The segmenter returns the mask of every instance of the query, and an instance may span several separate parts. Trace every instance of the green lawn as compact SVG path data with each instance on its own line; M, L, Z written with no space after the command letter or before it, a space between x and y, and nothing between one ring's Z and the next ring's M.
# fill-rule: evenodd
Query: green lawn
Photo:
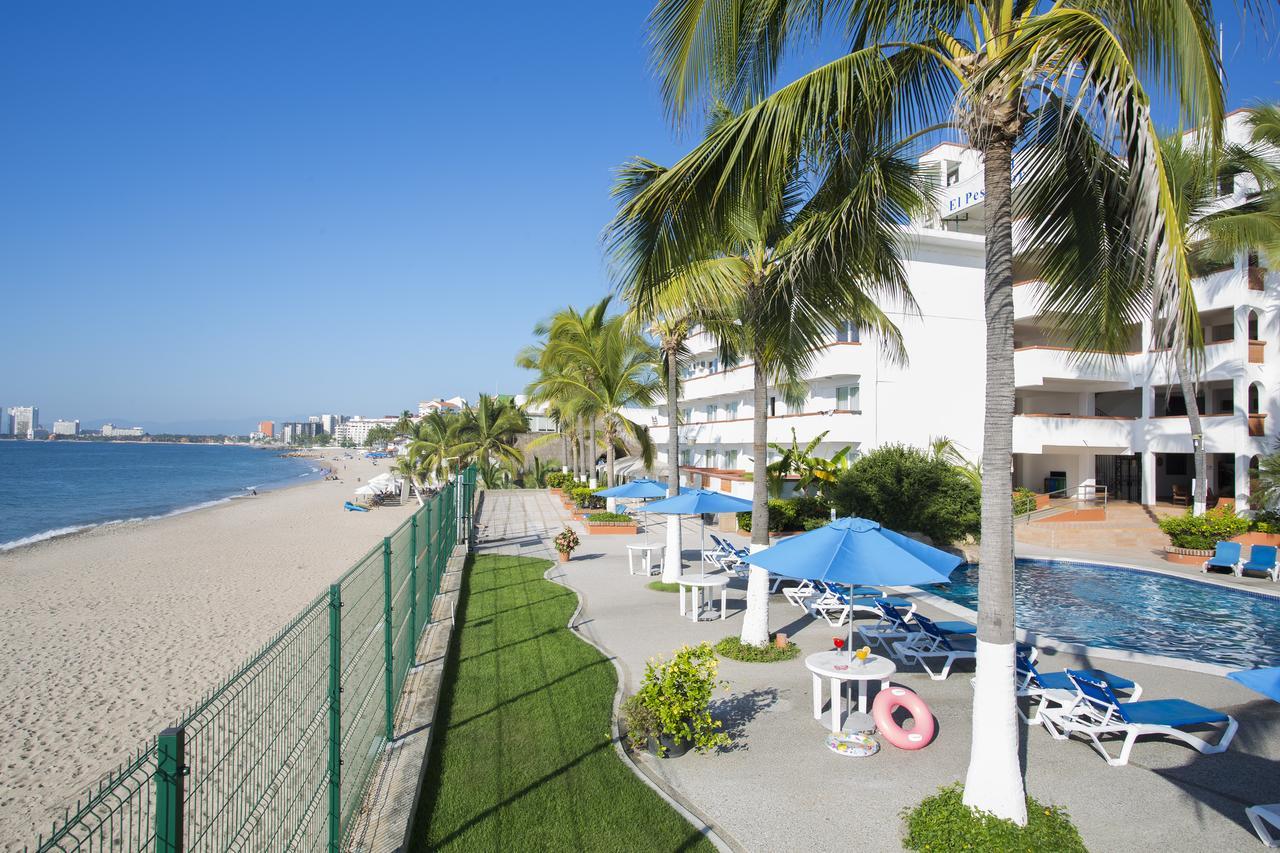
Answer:
M637 851L712 850L710 843L635 776L613 751L609 720L617 677L612 663L565 627L578 602L575 593L541 578L550 561L485 554L473 559L459 612L461 631L446 673L435 741L421 802L419 849Z

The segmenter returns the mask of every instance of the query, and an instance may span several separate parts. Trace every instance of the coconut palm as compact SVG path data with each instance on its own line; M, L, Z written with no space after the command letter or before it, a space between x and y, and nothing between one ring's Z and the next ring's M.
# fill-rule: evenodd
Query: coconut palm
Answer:
M627 438L635 442L646 465L652 464L653 449L647 428L622 416L625 408L650 406L662 385L656 373L658 352L619 315L587 325L571 322L555 324L546 347L549 363L572 367L556 372L543 380L553 394L575 398L591 415L591 423L600 425L605 445L607 485L614 485L616 449Z
M427 482L439 482L447 477L451 458L457 456L455 449L458 429L461 425L461 416L457 414L448 414L435 410L425 416L416 424L407 454L414 462L423 480Z
M1280 168L1274 158L1275 144L1280 141L1280 112L1274 105L1250 112L1247 121L1252 137L1248 145L1226 144L1219 148L1207 148L1178 133L1164 138L1161 150L1177 216L1172 223L1191 251L1193 266L1207 269L1223 262L1234 262L1238 254L1258 250L1270 261L1280 260ZM1195 388L1198 376L1190 354L1175 347L1173 357L1192 436L1203 435ZM1193 443L1195 480L1193 514L1203 513L1207 503L1207 452L1203 441ZM1223 207L1221 200L1226 181L1233 185L1236 174L1248 176L1258 191L1242 204Z
M796 477L795 490L801 494L809 494L812 488L819 497L825 497L826 488L837 480L841 472L848 468L848 456L853 448L849 446L842 448L829 459L815 455L815 451L830 431L824 431L801 447L794 426L791 430L792 439L790 446L773 443L769 445L778 455L778 459L767 466L769 494L774 497L781 497L786 477Z
M475 461L484 470L495 471L497 465L504 463L517 466L523 462L523 453L516 445L516 437L528 430L528 419L512 402L481 394L475 408L468 404L462 413L460 422L455 433L454 455L459 456L464 461ZM487 463L491 463L487 469L482 467Z
M717 341L726 364L750 357L753 371L753 477L752 548L768 546L767 427L769 387L779 388L792 406L801 406L808 391L803 379L816 353L834 338L838 323L850 322L882 338L887 359L904 359L899 330L876 303L878 298L914 308L899 259L897 223L922 208L926 197L912 170L890 149L868 145L835 159L821 174L813 174L795 161L781 185L771 185L762 174L744 175L731 193L706 193L693 200L681 197L685 181L670 178L698 167L686 158L671 170L639 157L622 168L615 192L622 202L608 233L615 270L627 300L642 312L660 311L664 304L698 305L706 312L698 321ZM768 641L768 574L753 566L748 573L747 603L741 642L763 647ZM713 129L734 119L721 109L713 118Z
M940 126L952 127L983 155L984 167L986 386L978 653L971 759L964 802L1023 825L1026 817L1014 703L1014 639L1011 477L1013 403L1013 153L1018 147L1025 186L1017 205L1029 245L1046 242L1058 251L1038 254L1051 308L1073 304L1112 319L1081 335L1080 345L1119 335L1143 302L1170 327L1181 327L1178 344L1193 349L1200 338L1184 241L1163 228L1174 213L1150 111L1153 92L1178 108L1184 125L1206 125L1210 139L1219 135L1224 110L1210 3L1184 0L1059 0L1051 5L1015 0L738 0L660 0L649 18L654 57L667 103L679 120L713 97L745 108L737 119L721 126L669 180L673 199L699 202L723 195L742 178L780 186L798 159L817 164L881 134L895 140ZM784 52L833 25L847 35L850 51L771 92ZM1086 227L1102 215L1149 251L1114 253L1102 239L1112 231ZM1096 207L1099 194L1118 189L1115 171L1138 177L1123 184L1130 192L1113 210ZM1151 266L1154 287L1141 291L1121 272ZM1053 183L1064 191L1054 196L1042 190Z

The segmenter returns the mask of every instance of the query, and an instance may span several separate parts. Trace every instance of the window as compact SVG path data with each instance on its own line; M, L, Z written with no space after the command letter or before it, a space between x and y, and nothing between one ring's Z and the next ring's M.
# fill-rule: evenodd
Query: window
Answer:
M777 413L776 408L776 397L770 396L768 399L768 417L775 417Z
M739 451L735 449L726 451L724 455L724 463L723 468L731 470L736 470L738 467L738 461Z
M956 161L943 161L945 176L945 186L949 187L952 186L960 181L960 163Z
M738 417L739 405L738 401L729 402L725 407L725 420L733 420Z
M855 383L851 385L836 387L836 409L844 411L859 411L859 395L860 385Z
M679 410L680 423L688 423L692 422L692 408L683 408Z
M708 421L714 421L719 419L719 407L715 404L707 404L704 409L707 422Z
M1217 189L1219 195L1230 195L1234 193L1235 189L1235 173L1226 173L1218 176L1217 181Z
M851 321L845 321L838 326L836 338L837 342L846 343L859 341L859 328Z
M689 448L685 448L680 451L679 455L680 465L686 467L691 466L692 452Z

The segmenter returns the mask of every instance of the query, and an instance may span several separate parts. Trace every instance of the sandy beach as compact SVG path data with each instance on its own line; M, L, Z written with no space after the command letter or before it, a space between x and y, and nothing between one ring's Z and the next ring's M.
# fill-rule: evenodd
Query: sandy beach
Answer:
M0 720L0 754L5 758L0 783L0 850L19 850L97 780L255 650L321 590L411 513L416 504L358 513L342 510L358 483L388 468L363 459L329 461L342 450L314 454L336 468L342 481L317 481L159 520L111 525L0 554Z

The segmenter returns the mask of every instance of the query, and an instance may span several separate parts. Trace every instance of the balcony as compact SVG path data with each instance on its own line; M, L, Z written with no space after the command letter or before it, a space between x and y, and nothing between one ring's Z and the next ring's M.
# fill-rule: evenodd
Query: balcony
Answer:
M803 443L812 440L824 432L830 432L824 443L841 445L856 444L861 441L861 413L844 409L779 415L768 419L768 441L789 444L793 427L797 440ZM686 423L679 426L679 440L684 445L730 445L749 446L752 442L753 423L750 414L736 419ZM660 447L667 439L667 426L654 426L651 431L652 440Z
M1147 420L1144 425L1143 442L1146 450L1162 453L1190 453L1194 451L1188 418L1184 415L1160 415ZM1200 415L1205 450L1210 453L1234 453L1238 439L1242 416L1235 412Z
M753 375L753 363L745 362L730 368L696 374L684 379L682 385L682 402L686 405L697 401L728 397L749 400L752 391ZM853 377L865 372L863 358L864 347L858 342L833 342L822 346L816 354L808 375L814 381L848 376Z
M1132 418L1101 416L1067 416L1047 414L1023 414L1014 417L1013 448L1015 453L1050 453L1065 450L1086 450L1110 454L1128 454L1133 452L1136 420Z
M1127 353L1114 357L1108 357L1103 354L1080 356L1069 348L1043 345L1018 347L1014 354L1016 386L1020 389L1038 388L1063 391L1106 390L1126 390L1136 387L1136 369L1141 353Z

